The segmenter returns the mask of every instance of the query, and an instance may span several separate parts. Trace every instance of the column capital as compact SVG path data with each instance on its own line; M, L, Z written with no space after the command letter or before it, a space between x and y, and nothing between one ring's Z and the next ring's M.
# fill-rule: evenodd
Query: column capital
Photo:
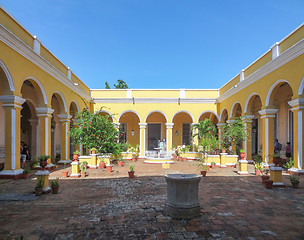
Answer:
M37 116L47 116L45 117L49 116L49 118L54 111L54 109L45 107L38 107L36 108Z
M233 120L228 120L225 122L230 123L234 123L236 121L232 119Z
M0 96L0 102L4 103L1 105L4 107L18 107L20 108L22 104L26 101L26 99L13 95L6 95L4 96Z
M173 128L174 124L175 123L165 123L167 129L168 128Z
M147 124L148 123L138 123L140 128L146 128Z
M31 126L34 126L38 124L38 118L34 118L27 120L29 121Z
M218 128L219 127L222 127L226 125L226 123L217 123Z
M265 109L258 111L261 116L261 118L274 118L276 113L277 113L278 109Z
M70 120L72 116L68 114L59 114L57 115L60 120L60 122L65 121L70 121Z
M297 98L299 99L295 99L288 102L288 104L293 108L291 109L292 111L297 110L304 109L304 98Z
M249 123L253 121L252 120L254 117L254 115L245 115L244 117L244 121L245 123Z

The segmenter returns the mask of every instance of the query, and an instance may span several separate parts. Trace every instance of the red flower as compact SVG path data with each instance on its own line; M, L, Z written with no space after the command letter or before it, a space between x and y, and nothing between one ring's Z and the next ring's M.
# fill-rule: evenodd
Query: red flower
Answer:
M95 134L94 137L96 136Z
M89 127L92 128L92 126Z
M92 122L89 123L92 124Z

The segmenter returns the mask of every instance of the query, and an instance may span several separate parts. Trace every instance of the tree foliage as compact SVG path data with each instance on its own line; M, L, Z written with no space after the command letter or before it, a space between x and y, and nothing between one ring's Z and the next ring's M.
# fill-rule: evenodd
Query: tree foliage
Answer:
M118 79L117 82L117 84L114 84L114 88L117 89L127 89L129 88L126 82L120 79ZM110 89L110 87L108 83L109 82L105 82L105 89Z

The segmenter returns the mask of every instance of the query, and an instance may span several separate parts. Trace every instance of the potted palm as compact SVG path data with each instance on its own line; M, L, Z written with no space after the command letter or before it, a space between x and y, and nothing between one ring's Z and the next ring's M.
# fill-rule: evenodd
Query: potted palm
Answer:
M215 168L216 167L216 163L215 162L211 162L211 168Z
M80 168L82 178L83 177L87 176L86 175L86 168L84 164L85 163L81 163Z
M117 162L118 166L122 167L124 165L124 161L121 156L119 158L118 156Z
M246 155L246 154L244 149L240 149L240 156L242 160L244 160Z
M128 172L129 176L129 178L134 178L134 164L130 164L129 169L131 171Z
M262 168L263 170L262 160L261 156L257 155L255 158L255 164L254 162L255 171L255 175L260 176L261 174Z
M279 166L279 165L281 162L281 157L280 153L275 153L272 155L273 161L273 163L276 165L274 166Z
M42 169L46 169L44 168L46 167L48 163L48 159L52 157L48 155L42 155L38 157L39 162L40 160L40 165Z
M40 179L42 178L38 179L36 184L35 191L35 195L38 196L42 195L43 189L43 184L44 184L42 179Z
M23 171L23 178L26 179L29 177L30 170L31 169L27 168Z
M104 169L105 167L105 163L102 158L101 161L99 163L99 168Z
M299 187L300 180L298 176L294 175L290 175L289 178L289 179L291 183L293 188L298 189Z
M59 178L55 178L57 179L51 181L52 194L57 194L59 189Z

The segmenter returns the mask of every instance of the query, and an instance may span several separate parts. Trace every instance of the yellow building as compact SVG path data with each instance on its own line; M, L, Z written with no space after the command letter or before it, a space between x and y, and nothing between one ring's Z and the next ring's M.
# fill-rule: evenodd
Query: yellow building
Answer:
M0 177L18 178L22 173L20 165L20 143L23 142L29 145L33 157L45 154L56 156L60 154L61 162L69 161L71 148L68 132L70 120L75 113L82 110L86 104L92 111L110 115L112 122L118 124L126 133L122 139L133 145L140 144L140 157L145 158L146 152L155 148L160 139L165 139L168 152L172 149L172 145L191 144L192 131L190 126L208 117L220 130L223 124L239 116L246 115L247 124L251 126L248 140L244 144L248 160L252 159L252 154L261 153L266 164L271 163L269 156L273 153L273 142L276 137L284 147L287 141L291 142L295 162L293 171L301 173L303 168L303 119L304 99L303 95L304 83L304 25L302 25L282 40L276 43L263 55L226 84L219 89L160 89L156 90L142 89L90 89L44 46L37 37L32 35L8 13L1 7L0 12L0 162L5 162L5 169L0 172ZM197 145L197 138L192 142Z

